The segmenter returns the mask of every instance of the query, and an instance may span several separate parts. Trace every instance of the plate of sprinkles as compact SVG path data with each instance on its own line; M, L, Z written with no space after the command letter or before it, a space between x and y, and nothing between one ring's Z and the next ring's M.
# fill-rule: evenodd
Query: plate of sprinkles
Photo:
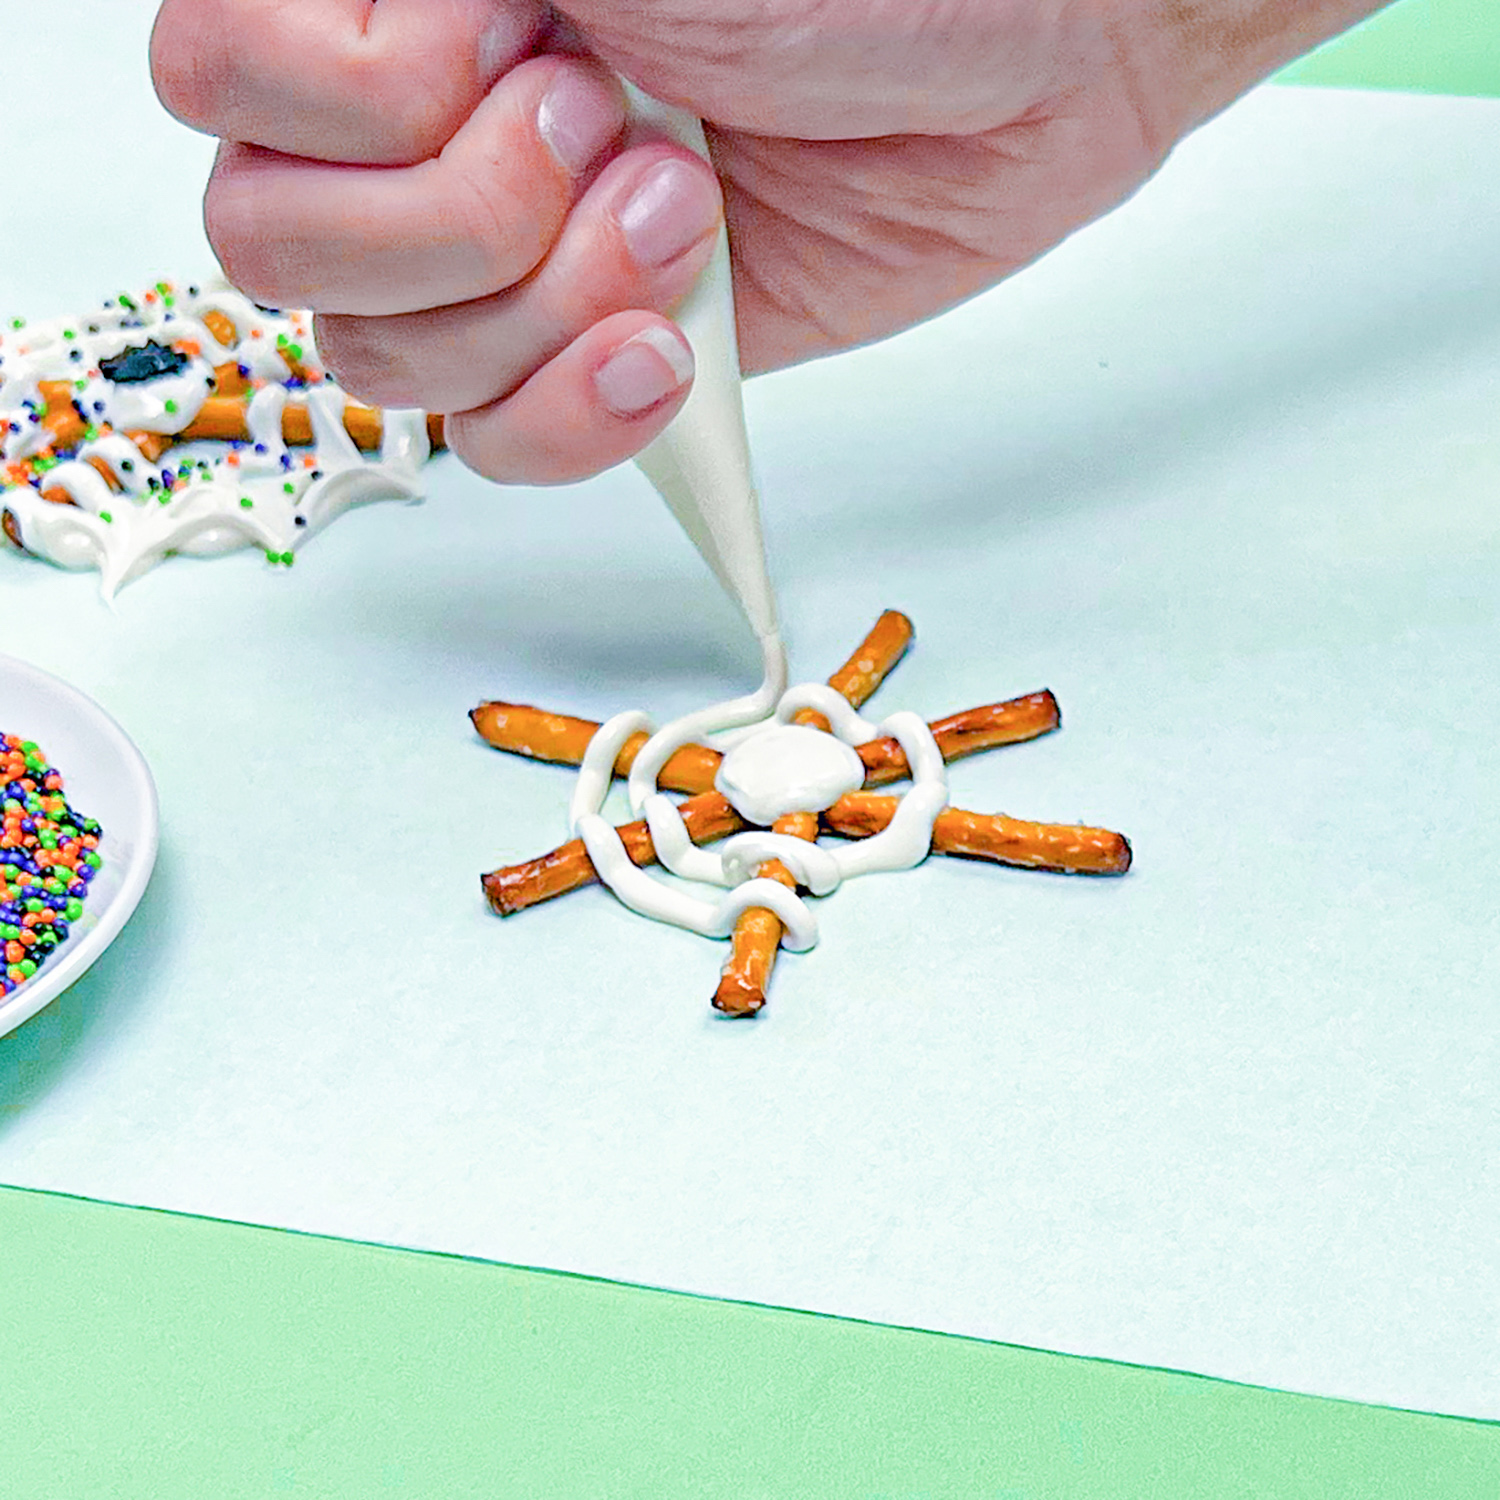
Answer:
M0 1035L14 1029L74 983L98 958L126 925L149 881L157 850L157 795L150 771L136 746L108 714L83 693L34 666L0 654Z

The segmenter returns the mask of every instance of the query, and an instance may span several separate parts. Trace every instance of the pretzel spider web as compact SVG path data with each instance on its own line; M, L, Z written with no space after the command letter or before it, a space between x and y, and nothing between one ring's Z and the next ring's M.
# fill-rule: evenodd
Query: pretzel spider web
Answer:
M1036 823L947 806L938 813L932 829L931 852L1061 873L1121 876L1131 867L1132 851L1124 835L1095 827ZM907 752L897 740L882 734L855 747L864 772L863 786L817 812L791 811L772 820L772 832L813 843L822 834L868 840L889 828L902 800L869 790L913 775ZM927 726L945 764L985 749L1032 740L1060 728L1060 711L1051 691L1046 690L952 714ZM600 724L523 705L489 700L469 715L481 737L501 751L560 764L580 766ZM774 910L753 904L738 915L712 1005L727 1016L751 1016L761 1011L787 926ZM687 744L667 759L657 779L661 788L690 794L676 807L693 845L709 844L754 827L714 785L725 756L705 745ZM537 858L493 870L481 877L484 894L495 913L505 917L601 879L582 838L575 838ZM886 610L847 662L828 679L828 686L857 711L906 653L915 633L907 616ZM650 828L644 818L614 828L629 862L640 868L660 862ZM649 735L642 729L624 739L612 764L614 777L627 777ZM768 859L754 873L795 892L799 880L782 860ZM792 723L828 731L829 720L815 709L802 708Z
M386 411L355 402L323 368L313 343L310 313L262 308L225 283L181 286L164 281L134 297L121 293L86 314L30 324L16 317L0 333L0 537L11 547L67 568L97 567L106 597L163 558L178 553L212 555L248 546L261 547L270 562L289 566L300 544L356 502L419 497L418 470L442 436L441 420L412 411Z

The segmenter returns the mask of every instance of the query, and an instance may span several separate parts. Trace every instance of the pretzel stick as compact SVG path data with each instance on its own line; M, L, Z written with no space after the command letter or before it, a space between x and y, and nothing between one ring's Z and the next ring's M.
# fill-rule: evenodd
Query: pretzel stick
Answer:
M879 617L861 644L845 663L828 680L828 686L838 692L856 709L863 705L904 655L915 635L909 617L896 610L885 610ZM821 715L815 715L819 727L828 728ZM797 722L813 722L802 718L799 713Z
M722 968L720 982L711 1002L715 1009L733 1017L756 1014L766 1003L766 988L774 968L784 930L781 920L769 908L749 907L738 916L731 940L731 951ZM884 611L853 655L828 679L828 685L857 709L869 698L907 650L915 632L908 617L895 610ZM817 816L811 813L789 813L773 822L773 831L813 843L819 834ZM798 882L784 863L774 859L764 862L755 873L795 891ZM828 732L831 726L824 715L811 708L797 711L793 722Z
M208 440L249 440L245 401L236 396L208 396L193 421L177 436L179 441ZM351 404L346 407L343 418L345 428L358 447L366 451L378 449L382 439L383 421L380 409ZM282 413L283 440L290 445L310 445L314 437L309 413L305 406L288 404ZM427 419L428 438L435 448L443 443L443 418L431 414Z
M984 815L950 807L939 813L933 830L932 852L985 859L1004 864L1067 873L1110 875L1126 873L1133 859L1130 844L1123 835L1104 829L1070 825L1051 825L1013 819L1002 814ZM870 836L886 828L898 805L898 799L866 793L850 793L822 813L822 820L831 831L854 838Z
M499 701L488 701L471 710L470 717L480 735L495 748L534 759L569 765L581 764L587 745L600 726L596 722ZM695 793L711 790L722 755L706 746L687 744L666 760L657 782L666 789ZM627 777L648 735L642 731L631 736L624 744L614 764L614 776Z
M600 726L595 722L504 702L486 702L470 712L477 731L497 748L532 758L574 765L580 764L588 744ZM492 909L502 917L598 880L581 840L575 839L535 859L482 875L482 887ZM694 842L702 844L741 830L747 826L721 794L711 789L721 755L705 746L685 746L668 759L658 780L662 787L694 793L678 809ZM893 612L883 613L863 645L834 677L846 680L862 702L900 657L910 637L910 623ZM654 863L657 856L644 820L620 826L619 832L629 858L639 866ZM646 736L642 733L629 738L615 762L615 775L627 775ZM874 642L874 653L865 650Z
M189 424L180 433L128 433L145 452L148 444L139 441L144 436L158 451L145 453L153 462L170 443L198 440L249 441L245 395L251 389L235 363L217 366L215 392L207 397ZM84 435L86 423L73 401L73 384L68 381L39 381L38 386L46 405L42 423L52 432L55 443L73 447ZM344 412L344 425L357 446L365 450L377 449L382 441L382 410L349 401ZM290 404L283 410L283 440L292 445L310 445L314 438L309 412L305 405ZM443 417L433 414L426 417L429 438L434 448L443 444Z
M54 445L72 447L83 437L86 423L72 401L73 385L68 381L38 381L38 389L45 402L45 410L40 422L52 433Z
M1011 700L973 708L932 723L930 728L946 763L993 747L1027 741L1058 729L1061 722L1059 707L1051 691L1046 689ZM866 770L866 786L882 785L911 775L905 752L894 738L883 737L856 748Z
M738 917L732 937L731 953L722 968L720 982L712 1000L713 1007L728 1016L752 1016L765 1005L767 986L778 955L783 929L780 919L769 908L749 907ZM814 842L819 829L816 813L791 813L774 820L773 832ZM756 873L795 890L796 879L780 861L772 860L763 864Z
M588 743L599 727L595 722L501 701L488 701L469 713L477 731L495 748L534 759L569 765L580 765ZM988 748L1030 740L1056 729L1061 723L1056 701L1047 689L1001 703L972 708L930 725L945 760L949 762ZM689 745L676 752L663 767L659 784L667 789L691 793L711 790L721 755L707 746ZM893 738L883 737L856 749L866 768L866 787L882 785L909 775L905 753ZM642 732L627 741L613 767L616 776L626 776L646 736Z
M470 713L477 729L494 747L533 758L575 765L581 761L587 742L600 726L592 722L519 705L491 701ZM978 708L944 719L931 726L946 761L995 745L1020 742L1051 731L1059 724L1055 699L1045 690L1003 703ZM503 917L597 879L581 843L576 840L544 856L486 874L482 882L493 909ZM705 816L703 797L713 797L720 816L729 804L710 788L720 755L706 747L684 747L664 767L660 785L695 794L679 807L687 822ZM894 740L878 740L860 749L868 771L867 785L882 784L906 774L905 756ZM614 767L617 775L626 774L645 736L628 741ZM622 836L644 837L643 850L651 847L642 822L623 826ZM745 825L737 820L714 837L741 830ZM654 851L637 863L652 863ZM876 756L880 757L876 769L869 770ZM683 759L692 751L694 763Z
M949 808L940 813L934 828L933 853L986 859L1003 864L1081 874L1124 874L1133 858L1127 838L1111 831L1067 825L1049 825ZM599 880L581 840L573 840L539 857L483 875L481 886L497 915L507 916ZM870 837L886 827L900 799L867 793L850 793L820 816L829 831L848 837ZM747 827L722 795L711 791L687 799L679 807L694 843L712 842ZM643 820L619 828L628 856L641 867L656 862L655 850Z
M573 839L540 857L482 875L481 884L492 910L503 917L599 880L581 839ZM690 798L677 807L694 844L708 843L744 829L746 825L722 794L710 791ZM658 858L645 821L641 820L620 826L618 831L628 856L638 867L653 864Z

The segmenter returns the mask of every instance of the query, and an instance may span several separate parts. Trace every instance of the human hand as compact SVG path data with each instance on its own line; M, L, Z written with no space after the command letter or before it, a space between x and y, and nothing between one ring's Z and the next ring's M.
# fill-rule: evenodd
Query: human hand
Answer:
M573 0L566 21L535 0L165 0L152 42L160 96L180 119L225 138L205 200L209 234L231 278L264 302L314 308L320 351L353 392L371 401L449 412L449 443L472 466L498 480L559 481L585 476L635 454L665 426L685 399L692 355L667 315L705 265L719 220L719 183L691 152L629 131L618 86L590 57L707 119L733 245L742 362L749 373L887 336L990 286L1132 193L1183 134L1283 61L1377 6L1377 0L1055 0L834 0L810 10L802 0L668 0L652 5Z

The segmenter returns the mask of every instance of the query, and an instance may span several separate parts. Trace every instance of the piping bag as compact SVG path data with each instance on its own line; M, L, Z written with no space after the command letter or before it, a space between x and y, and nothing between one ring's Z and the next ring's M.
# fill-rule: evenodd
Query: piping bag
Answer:
M711 261L673 315L693 349L696 375L687 402L668 427L635 459L723 587L738 604L761 642L779 641L776 605L768 574L757 498L752 475L743 407L727 229L721 223ZM694 115L659 102L626 83L631 111L635 118L710 160L702 125Z
M635 459L728 594L738 604L757 636L765 673L761 688L748 696L715 705L676 721L677 738L667 738L674 725L652 736L638 753L629 777L630 800L637 813L656 788L656 775L685 732L693 739L769 718L787 685L787 664L769 575L745 424L727 229L721 223L711 261L672 315L694 351L695 379L687 401L670 425ZM634 118L710 160L701 121L689 112L660 103L627 82L625 87Z

